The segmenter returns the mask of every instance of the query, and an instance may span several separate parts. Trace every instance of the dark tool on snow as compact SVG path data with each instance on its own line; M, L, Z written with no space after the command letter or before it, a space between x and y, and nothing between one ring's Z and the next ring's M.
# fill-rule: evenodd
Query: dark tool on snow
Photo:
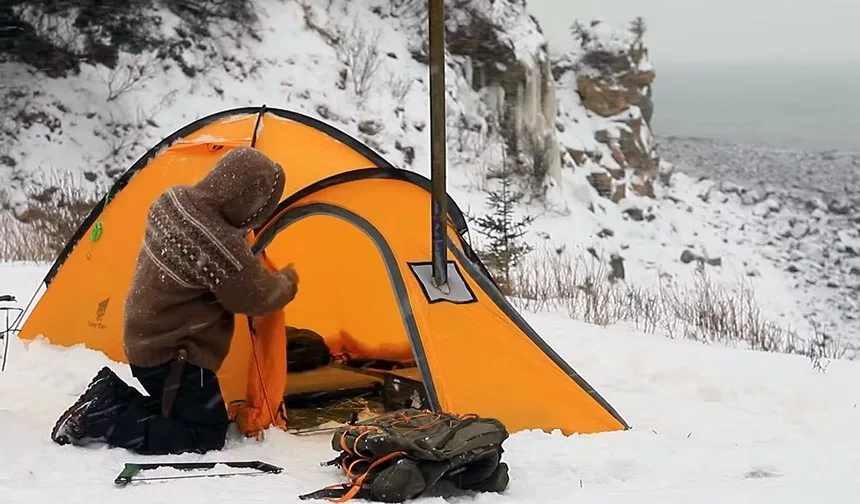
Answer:
M3 346L2 354L0 354L0 371L5 371L5 367L8 353L9 340L13 332L12 323L9 316L10 312L17 312L16 321L23 313L23 309L16 307L0 307L0 311L5 312L5 327L0 332L0 340L2 340ZM0 295L0 302L15 302L16 300L15 296L9 295Z
M124 469L114 480L115 486L124 487L133 481L167 480L206 477L218 477L242 475L251 476L266 474L280 474L284 469L268 463L257 461L217 461L215 462L179 462L173 463L169 462L149 463L126 463ZM140 472L164 467L186 471L212 469L218 465L225 465L229 467L241 469L252 469L256 472L242 472L186 475L140 478L135 478Z

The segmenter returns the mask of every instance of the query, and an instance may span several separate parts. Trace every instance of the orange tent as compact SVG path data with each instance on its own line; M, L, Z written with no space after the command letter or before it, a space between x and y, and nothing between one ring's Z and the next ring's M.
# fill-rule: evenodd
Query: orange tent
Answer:
M284 325L311 329L325 338L332 350L368 359L382 359L403 363L403 369L391 372L401 380L414 380L421 391L419 404L429 409L496 417L513 432L524 429L560 429L566 433L590 433L627 429L627 424L600 395L541 339L501 294L466 240L467 227L460 209L448 198L448 288L443 292L432 284L430 226L430 181L413 172L395 168L372 149L331 126L295 112L263 107L224 110L189 124L158 143L121 176L104 199L83 222L44 279L42 295L19 332L23 340L42 336L54 344L68 346L79 344L102 352L115 361L126 362L121 340L123 304L142 239L148 206L167 187L198 182L222 154L239 145L252 145L280 163L287 173L287 186L279 206L268 222L249 237L261 259L274 268L293 262L301 278L300 294L284 311L252 322L239 315L229 355L218 375L241 429L252 435L273 424L284 428L285 398L347 386L335 383L345 375L384 382L386 371L371 378L339 365L294 374L286 368Z

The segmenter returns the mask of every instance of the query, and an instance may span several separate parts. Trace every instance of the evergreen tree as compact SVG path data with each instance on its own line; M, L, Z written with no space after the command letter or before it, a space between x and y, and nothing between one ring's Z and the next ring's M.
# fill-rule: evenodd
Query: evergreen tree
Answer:
M643 40L645 34L647 30L647 27L643 17L642 16L638 16L632 20L629 27L629 31L636 37L635 44L641 47Z
M574 21L570 28L570 31L576 41L584 48L591 40L591 35L590 30L586 29L584 25L578 21Z
M506 162L504 167L493 175L499 180L500 188L488 192L487 199L491 212L478 217L470 217L476 227L477 232L488 239L487 247L477 253L488 269L495 277L496 282L505 294L512 293L511 276L512 270L519 264L523 257L531 251L533 247L522 239L527 232L527 228L534 220L534 216L528 216L518 219L514 216L515 205L525 197L524 193L512 187L513 172Z

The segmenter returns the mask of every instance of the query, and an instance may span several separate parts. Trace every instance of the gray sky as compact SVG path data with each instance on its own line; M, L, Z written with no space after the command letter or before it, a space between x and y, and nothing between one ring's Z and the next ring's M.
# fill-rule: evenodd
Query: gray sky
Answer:
M662 63L758 62L788 63L795 62L844 63L849 61L860 65L860 0L527 0L528 8L538 20L554 52L573 43L568 29L576 17L584 22L597 17L614 24L626 24L637 15L644 16L648 28L646 42L655 65Z

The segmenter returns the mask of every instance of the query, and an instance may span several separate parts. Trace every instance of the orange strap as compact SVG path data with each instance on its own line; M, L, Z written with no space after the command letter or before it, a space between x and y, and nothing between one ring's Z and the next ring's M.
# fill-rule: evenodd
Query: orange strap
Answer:
M406 455L406 452L400 451L396 452L392 452L371 462L368 468L362 473L352 480L350 471L346 472L352 481L352 485L344 495L336 499L328 498L329 502L341 503L346 502L354 498L361 489L364 481L371 471L381 464L401 456ZM358 458L349 465L350 469L355 463L368 460L362 458ZM333 485L324 489L332 489L342 487L341 485Z

